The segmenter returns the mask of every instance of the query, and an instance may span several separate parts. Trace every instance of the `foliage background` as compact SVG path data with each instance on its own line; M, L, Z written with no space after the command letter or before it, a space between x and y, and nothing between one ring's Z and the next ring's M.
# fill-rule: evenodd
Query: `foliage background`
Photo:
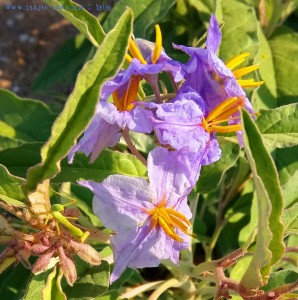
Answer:
M171 48L172 42L192 46L205 44L202 38L206 31L211 13L215 12L223 26L223 40L218 55L225 61L241 52L250 51L253 62L262 62L259 75L266 83L250 95L255 109L262 111L257 123L268 152L274 160L278 174L283 195L284 207L283 219L286 226L286 234L285 241L288 247L297 246L297 215L298 145L297 103L298 91L298 25L297 1L244 1L228 0L216 1L180 0L138 0L118 1L112 13L102 12L98 17L106 33L112 29L128 4L134 12L134 35L154 41L153 32L154 24L159 23L164 34L164 48L172 58L182 61L187 61L188 57ZM0 133L0 163L6 166L11 174L25 178L28 169L41 161L40 149L50 136L51 126L73 88L78 73L86 61L93 57L95 49L87 38L71 29L72 38L64 42L62 37L60 47L49 59L40 71L32 70L30 74L38 73L29 89L14 83L10 85L5 77L1 81L2 86L13 90L17 94L32 98L24 100L9 92L1 90ZM257 195L251 179L249 163L238 146L222 138L223 158L217 163L202 170L202 174L192 197L197 202L197 217L194 224L194 230L198 235L198 241L193 254L195 265L207 259L218 259L244 245L257 223ZM51 182L55 184L62 184L61 190L79 199L78 205L83 213L82 224L100 226L100 222L91 212L91 196L74 184L78 178L101 180L111 174L118 173L137 176L146 176L146 169L127 152L124 145L120 144L117 149L124 153L105 151L91 166L83 155L78 155L72 168L62 159L60 172ZM24 299L36 299L44 286L47 274L42 274L32 279L31 273L21 265L8 270L1 275L0 294L6 299L18 299L24 295ZM167 269L161 267L155 270L128 271L123 275L120 281L111 286L105 295L96 297L96 299L116 299L118 294L139 283L163 280L171 275ZM265 290L269 290L277 286L297 280L297 253L288 252L285 259L277 263ZM229 269L230 278L239 280L247 269L251 257L245 257ZM148 138L136 135L135 142L140 150L145 153L152 147ZM170 289L163 294L163 299L182 299L183 289L174 291ZM84 282L78 282L74 289L78 292L87 281L86 277L91 272L82 264L80 271ZM100 278L108 278L109 269L105 264L102 270L96 270L95 274L101 273ZM110 249L99 244L98 248L108 257L112 254ZM100 285L106 287L97 294L102 294L108 289L107 280ZM69 291L64 283L65 291L71 300L74 292ZM205 289L206 300L215 291ZM261 110L273 109L292 104L273 112ZM76 128L74 135L78 135L83 129L83 125L80 129ZM13 14L2 8L1 15ZM266 169L261 176L263 183L266 176ZM92 283L98 285L98 279L91 278ZM38 101L32 99L44 99L48 105ZM263 217L270 217L263 208ZM14 199L22 200L22 196L15 195ZM1 76L8 74L3 67ZM144 299L148 298L148 294L138 296ZM67 152L69 145L60 151ZM30 15L24 12L24 20ZM268 249L260 249L262 255ZM18 80L22 81L27 76L23 76ZM278 185L275 181L268 184ZM145 91L151 92L145 85ZM27 42L23 49L29 47ZM22 59L26 61L26 53ZM92 108L88 114L92 116ZM5 40L10 41L10 35ZM254 129L248 128L248 132Z

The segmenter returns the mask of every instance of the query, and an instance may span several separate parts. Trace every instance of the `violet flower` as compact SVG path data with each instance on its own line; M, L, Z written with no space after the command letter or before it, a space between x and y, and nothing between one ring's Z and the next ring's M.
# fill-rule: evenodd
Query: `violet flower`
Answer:
M110 176L101 183L90 181L80 181L79 184L88 188L94 193L93 209L105 226L117 232L111 239L114 257L114 268L110 280L112 282L118 279L127 267L133 268L156 267L163 259L169 259L177 265L179 258L179 252L190 247L191 225L189 221L191 214L187 201L187 197L198 177L198 171L193 172L193 167L200 164L198 156L185 154L184 149L171 152L159 146L149 153L148 162L148 174L150 183L144 179L117 175Z
M239 65L244 62L249 53L243 53L233 58L225 64L216 54L222 38L221 32L217 21L214 15L212 14L206 42L206 49L189 47L178 45L174 45L174 47L183 51L190 56L189 62L184 66L185 72L185 79L184 86L189 86L199 93L206 102L208 111L210 111L214 109L227 99L233 98L235 97L243 99L243 106L250 114L254 114L254 111L250 102L246 96L245 91L241 88L250 87L257 87L263 84L263 81L254 82L254 79L247 79L245 80L239 79L243 76L250 73L259 68L258 64L234 70ZM229 120L229 124L240 124L240 116L237 111ZM241 133L238 131L238 136L241 141Z
M161 146L169 146L175 150L179 150L183 148L202 156L201 164L207 165L217 161L221 156L221 151L220 149L214 133L205 126L207 116L206 113L207 112L204 100L193 90L189 86L180 91L176 98L173 101L161 104L149 103L145 105L153 110L152 122L155 134Z
M101 94L101 101L98 103L95 115L80 141L72 148L68 157L68 162L72 164L75 153L79 151L84 152L86 156L92 155L90 161L93 162L105 147L113 147L118 143L121 137L121 131L125 128L138 132L145 133L150 133L152 129L151 119L152 113L141 107L135 107L134 103L137 99L137 94L140 81L143 77L150 83L157 97L160 97L157 82L159 73L164 71L169 72L175 81L181 81L183 77L180 64L170 59L162 49L162 39L160 30L158 25L156 25L156 44L142 39L137 39L135 43L131 38L129 44L129 50L133 57L127 54L126 57L130 64L126 70L120 70L116 77L106 83L103 87ZM113 104L106 101L111 94L114 102Z

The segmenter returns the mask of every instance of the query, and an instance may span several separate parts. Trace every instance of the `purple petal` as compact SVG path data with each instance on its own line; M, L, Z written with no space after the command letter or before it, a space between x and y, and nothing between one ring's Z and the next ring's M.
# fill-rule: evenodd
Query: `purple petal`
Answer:
M197 159L197 153L189 152L187 148L182 149L179 151L168 151L166 148L158 147L149 153L148 160L148 174L150 182L150 187L154 196L152 201L157 205L166 196L166 206L171 207L177 204L177 202L183 195L184 199L190 191L198 178L198 174L200 167L199 162Z
M212 137L207 145L206 150L202 158L201 164L204 165L208 165L213 163L220 159L222 155L221 156L222 152L219 146L218 142L215 137Z
M199 125L202 123L203 113L199 106L191 100L182 99L184 100L178 100L172 103L165 103L157 106L156 117L153 121L154 130L161 144L168 144L178 150L186 146L189 147L189 151L198 151L204 148L209 138L209 134Z
M117 280L127 267L136 268L155 267L160 264L161 260L170 259L175 263L177 263L179 258L179 251L189 247L190 243L189 244L190 239L186 238L185 242L178 245L178 243L165 234L165 233L161 228L157 227L150 231L149 228L149 223L146 226L138 228L136 233L132 232L124 237L119 235L117 235L111 238L111 242L113 249L115 265L110 279L111 282ZM131 241L128 244L127 241Z
M80 181L79 184L88 188L94 193L93 206L93 210L99 217L105 226L121 233L127 231L134 230L145 221L148 216L144 209L152 209L153 205L151 202L152 197L149 189L149 185L147 181L141 178L136 178L119 175L113 175L108 177L101 183L90 181Z
M208 50L214 53L216 53L217 50L221 41L222 36L221 33L218 23L215 16L212 14L210 19L210 23L208 33L206 42L206 46Z
M92 121L88 127L85 131L83 136L80 140L71 150L68 156L68 162L71 163L73 162L73 159L76 152L84 152L87 157L92 153L91 157L90 162L93 162L98 156L104 148L109 147L113 147L119 142L121 135L119 131L119 126L116 124L111 124L102 119L98 110L97 111Z

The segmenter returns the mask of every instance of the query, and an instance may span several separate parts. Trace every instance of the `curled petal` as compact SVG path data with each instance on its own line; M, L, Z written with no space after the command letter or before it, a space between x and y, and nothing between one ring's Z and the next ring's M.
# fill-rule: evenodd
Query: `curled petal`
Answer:
M135 178L119 175L112 175L105 179L102 183L98 183L90 181L80 181L79 184L88 188L94 193L93 206L94 211L101 219L105 226L116 231L130 230L132 228L136 228L138 223L142 222L146 219L147 215L144 211L144 209L152 207L151 201L151 196L148 182L141 178Z
M39 255L46 251L50 248L50 246L46 246L41 244L34 244L31 248L33 254L35 255Z
M215 54L219 46L222 36L218 23L214 15L212 14L210 19L210 23L207 37L206 44L207 48Z
M93 265L99 265L101 262L101 258L99 254L94 248L87 244L81 243L79 243L73 240L71 240L69 244L69 245L76 253L81 259Z
M77 274L75 265L72 258L68 257L65 253L63 248L59 246L58 251L59 256L60 260L60 264L59 262L62 271L66 279L67 283L72 287L77 278Z
M46 270L55 251L56 250L52 250L47 253L39 257L36 261L32 267L32 272L36 274L42 272Z

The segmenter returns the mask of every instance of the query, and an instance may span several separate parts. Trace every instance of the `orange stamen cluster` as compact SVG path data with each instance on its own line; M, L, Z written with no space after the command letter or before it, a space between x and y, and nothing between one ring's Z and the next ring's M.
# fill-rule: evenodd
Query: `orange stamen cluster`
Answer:
M166 200L164 198L159 204L159 205L154 208L150 210L146 210L146 213L151 216L150 231L156 227L156 226L160 226L169 237L178 242L183 242L183 239L179 236L175 230L177 228L186 234L190 236L195 236L190 232L191 224L187 218L181 213L177 211L172 208L165 207Z
M244 98L232 97L232 98L225 100L211 111L205 119L204 117L201 125L206 131L211 133L214 132L224 133L233 132L241 130L241 124L231 125L218 125L221 123L241 118L239 116L235 117L231 116L238 112L244 105Z
M119 95L119 91L117 90L112 94L114 103L116 106L118 111L128 111L132 110L134 106L132 102L135 102L137 98L139 84L142 78L142 77L138 75L136 76L132 76L129 82L128 88L120 98ZM131 55L127 54L125 57L128 62L131 63L132 59L135 58L139 60L141 64L147 64L147 62L144 58L140 50L137 45L132 38L130 38L128 48ZM156 41L152 56L152 63L156 63L160 55L162 47L162 38L160 29L159 25L155 25L156 35Z
M117 90L112 94L114 103L116 106L118 111L128 111L132 110L134 106L132 102L136 102L139 83L141 79L141 76L132 76L130 79L129 84L127 89L124 93L120 99L119 97L118 90Z
M254 79L246 79L244 80L239 78L252 72L258 69L259 68L259 64L257 64L250 66L238 69L234 71L232 70L235 68L239 65L243 63L245 61L246 57L250 55L251 54L247 52L236 56L227 62L226 65L233 73L238 82L241 86L245 88L248 87L257 87L263 84L263 81L254 81Z

